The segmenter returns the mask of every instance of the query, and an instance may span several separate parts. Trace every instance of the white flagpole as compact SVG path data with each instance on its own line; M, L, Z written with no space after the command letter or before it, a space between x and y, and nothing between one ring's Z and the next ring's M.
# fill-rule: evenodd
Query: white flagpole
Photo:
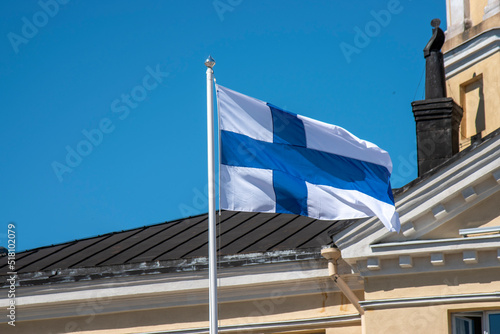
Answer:
M217 265L216 242L215 209L215 187L214 164L214 130L213 91L213 67L216 63L210 55L205 62L207 69L206 73L207 79L207 130L208 152L208 191L209 207L208 211L209 235L209 310L210 334L218 334L217 283Z

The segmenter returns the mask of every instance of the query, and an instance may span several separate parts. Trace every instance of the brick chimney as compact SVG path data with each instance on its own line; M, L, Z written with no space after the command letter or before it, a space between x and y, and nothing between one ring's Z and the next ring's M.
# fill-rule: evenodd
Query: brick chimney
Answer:
M461 107L455 103L453 99L446 97L446 86L443 56L441 49L445 39L444 32L439 28L440 20L435 18L431 23L433 27L433 35L424 49L424 56L426 63L425 100L411 102L416 124L418 167L418 177L443 163L459 152L459 126L462 118L463 112Z

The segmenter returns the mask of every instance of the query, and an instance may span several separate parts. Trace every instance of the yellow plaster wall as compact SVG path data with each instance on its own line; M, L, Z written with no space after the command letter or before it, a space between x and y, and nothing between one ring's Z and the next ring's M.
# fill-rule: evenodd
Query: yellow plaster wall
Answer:
M467 110L465 101L466 97L465 90L468 84L473 84L476 79L481 78L483 83L482 94L484 98L484 118L485 128L482 132L483 137L494 131L500 127L500 112L498 108L500 104L500 51L475 64L461 72L447 79L447 94L465 109L460 129L460 149L462 150L470 145L470 137L476 134L474 130L476 120L474 116L476 110Z
M467 311L500 310L500 302L462 303L438 305L425 305L416 307L393 308L377 310L370 310L365 313L366 334L395 333L415 334L430 333L450 333L451 323L451 313Z
M362 332L361 326L359 325L357 326L349 326L337 327L329 328L327 329L325 334L361 334Z
M459 229L500 226L500 208L498 204L500 201L500 191L498 193L491 195L486 199L475 205L473 210L467 210L453 218L452 220L429 232L423 235L421 239L460 238ZM476 191L480 191L487 188L485 186L491 187L496 186L496 181L491 177L490 181L486 184L481 184L482 187L475 186ZM463 203L463 198L460 193L460 199Z
M18 321L15 333L22 334L76 333L95 334L118 334L163 331L183 329L202 328L208 327L208 305L158 309L132 312L125 312L101 315L55 319L40 321ZM339 291L330 293L318 294L293 297L284 297L268 298L260 300L220 304L219 312L220 326L252 324L318 318L342 315L355 315L359 313ZM346 325L352 328L339 332L344 334L359 333L353 330L358 326L351 324ZM360 300L364 299L363 291L355 292ZM22 315L22 307L17 311Z
M357 311L342 293L324 293L320 295L313 295L309 296L272 298L242 303L233 303L221 304L219 315L222 320L220 325L231 325L269 322L313 318L317 318L340 315L358 314ZM364 299L363 291L357 291L356 294L360 300Z
M469 0L470 8L470 18L472 21L472 25L477 25L483 21L484 12L484 8L485 8L488 2L488 0Z
M493 227L500 226L500 216L499 216L485 224L480 227Z

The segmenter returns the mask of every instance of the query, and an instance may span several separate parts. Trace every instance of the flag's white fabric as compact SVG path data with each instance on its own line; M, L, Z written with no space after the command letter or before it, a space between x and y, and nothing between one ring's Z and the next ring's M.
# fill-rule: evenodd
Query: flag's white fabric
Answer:
M220 176L221 180L220 205L222 209L239 211L293 213L320 219L350 219L377 216L390 231L399 231L400 226L398 214L396 213L389 180L392 169L392 163L388 153L371 143L358 138L342 128L288 112L262 101L244 95L216 84L219 109L221 145L221 155Z

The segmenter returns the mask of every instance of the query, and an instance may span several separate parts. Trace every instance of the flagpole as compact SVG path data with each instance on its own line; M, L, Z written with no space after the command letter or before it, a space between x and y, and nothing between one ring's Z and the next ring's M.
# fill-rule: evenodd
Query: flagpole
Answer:
M213 95L213 67L216 63L210 55L205 62L207 69L206 73L207 81L207 126L208 170L208 197L209 201L208 220L209 226L208 230L209 234L209 310L210 334L218 334L217 281L217 265L216 242L215 209L215 190L214 155L214 126Z

